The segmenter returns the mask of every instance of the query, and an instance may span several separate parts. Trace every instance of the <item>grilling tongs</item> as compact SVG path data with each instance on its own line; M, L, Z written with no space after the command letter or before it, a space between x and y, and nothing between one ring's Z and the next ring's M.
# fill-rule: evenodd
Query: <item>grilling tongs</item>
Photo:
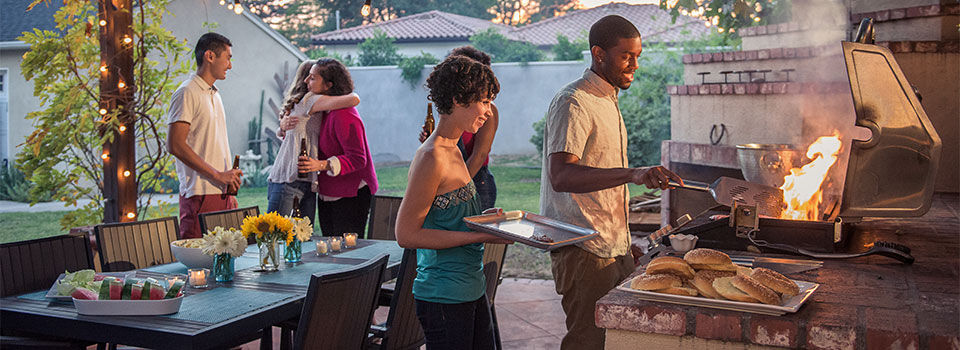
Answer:
M915 259L910 253L911 251L909 247L895 243L883 241L877 241L870 245L868 250L858 253L827 253L817 252L795 247L787 244L772 243L759 239L755 239L756 231L754 230L747 234L748 239L753 243L758 246L790 252L799 255L803 255L820 259L840 259L860 257L877 254L898 260L903 263L908 265L913 263Z

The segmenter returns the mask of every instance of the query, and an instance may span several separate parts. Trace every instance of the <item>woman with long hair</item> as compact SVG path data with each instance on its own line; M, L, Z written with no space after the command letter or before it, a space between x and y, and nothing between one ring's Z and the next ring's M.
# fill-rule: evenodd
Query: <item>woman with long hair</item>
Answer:
M417 314L425 333L427 349L494 349L495 345L492 317L485 293L485 280L483 272L483 242L512 243L493 235L470 231L463 222L463 217L481 214L482 210L476 188L457 143L464 132L476 133L488 118L492 102L499 90L499 84L490 67L464 56L452 55L437 65L427 79L428 97L436 105L439 116L436 129L418 149L410 166L407 189L399 209L396 226L396 235L399 246L417 249L417 276L413 285Z
M330 110L322 118L318 127L318 136L312 141L317 143L317 155L299 158L299 171L304 172L317 172L318 214L318 222L323 236L337 236L349 232L360 234L364 232L373 194L377 191L378 183L362 120L354 107ZM310 71L307 80L310 91L320 94L332 96L339 96L351 94L353 90L353 83L348 70L341 62L331 58L320 58Z
M316 175L311 173L301 177L297 170L297 158L300 153L301 140L306 140L307 154L314 157L318 154L315 141L321 117L319 112L334 109L357 106L360 98L355 94L331 96L311 92L308 88L307 80L310 70L316 62L309 59L300 65L295 78L291 83L286 93L278 134L283 139L268 178L268 212L276 212L282 215L291 214L294 198L300 198L299 207L301 214L313 221L316 204L316 195L312 185L316 179Z

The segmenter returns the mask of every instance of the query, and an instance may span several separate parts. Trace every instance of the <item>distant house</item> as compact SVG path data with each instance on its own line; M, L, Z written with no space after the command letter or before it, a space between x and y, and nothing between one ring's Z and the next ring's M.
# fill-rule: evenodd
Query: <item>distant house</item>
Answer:
M434 10L427 12L393 19L386 21L332 31L312 36L313 44L321 46L329 52L345 56L357 57L358 44L373 36L376 30L382 30L390 37L395 38L399 53L406 56L412 56L419 55L421 51L429 53L437 57L443 57L453 48L469 44L469 37L493 26L502 33L510 32L514 27L494 23L486 20Z
M239 15L219 4L219 0L173 0L167 8L173 16L164 16L164 24L178 39L185 40L191 51L200 35L211 30L204 24L215 24L213 30L226 36L233 42L233 68L227 74L227 79L216 84L222 96L228 121L228 133L232 152L238 155L247 149L248 122L260 113L260 92L265 90L265 97L279 100L274 79L274 73L282 73L284 62L288 64L288 74L292 75L300 61L307 59L304 54L281 35L270 28L258 17L246 11ZM24 118L28 113L42 108L39 99L33 96L33 82L24 80L20 67L23 55L29 50L29 46L17 39L25 31L31 31L35 28L52 30L56 27L52 15L63 5L61 0L52 0L49 6L43 3L26 12L30 0L0 0L0 84L0 159L15 159L18 147L35 128ZM272 123L276 126L275 117L267 107L264 111L265 124ZM183 59L193 60L192 52ZM178 81L186 80L185 76L174 78Z
M557 35L561 34L572 40L584 37L592 24L604 16L612 14L623 16L635 24L643 37L644 43L662 42L670 43L700 38L708 34L710 30L702 19L681 15L672 23L670 14L655 5L633 5L621 3L612 3L588 9L573 11L561 16L545 20L519 28L495 23L486 20L437 11L432 11L375 23L313 35L313 44L321 46L328 51L345 56L356 57L359 43L373 36L375 30L382 30L395 40L401 54L408 56L418 55L422 51L430 53L437 57L444 57L452 48L469 44L469 36L492 27L510 39L534 44L551 57L551 47L557 44Z

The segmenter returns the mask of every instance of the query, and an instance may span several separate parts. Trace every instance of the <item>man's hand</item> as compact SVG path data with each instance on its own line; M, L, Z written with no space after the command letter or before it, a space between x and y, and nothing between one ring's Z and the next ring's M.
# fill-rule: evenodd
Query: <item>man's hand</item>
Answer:
M220 186L224 186L228 188L239 188L242 184L242 171L238 169L232 169L222 172L218 172L213 180Z
M672 180L678 183L683 184L682 179L676 174L667 169L662 166L653 166L647 167L634 168L633 171L631 182L638 185L643 185L651 189L656 189L658 188L662 190L669 188L669 181Z
M300 156L298 159L298 173L306 173L320 171L330 171L329 161L325 160L318 160L310 157L304 156Z
M285 131L288 130L294 129L300 121L300 117L294 116L288 116L284 118L283 118L280 123L280 128Z
M425 142L425 141L429 136L426 132L426 126L424 125L422 125L421 132L419 135L419 140L421 143Z

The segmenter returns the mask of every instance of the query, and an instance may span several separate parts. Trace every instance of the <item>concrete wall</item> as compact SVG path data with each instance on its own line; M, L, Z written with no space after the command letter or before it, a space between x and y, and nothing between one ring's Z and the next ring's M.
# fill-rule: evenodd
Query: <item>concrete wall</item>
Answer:
M424 67L421 78L414 86L401 79L399 69L394 66L381 67L350 67L357 92L362 97L358 109L365 123L367 135L371 150L377 160L410 160L419 145L417 138L426 112L427 94L425 80L432 68ZM495 101L500 113L500 121L492 152L496 154L521 154L536 153L536 147L528 141L533 133L532 124L544 116L553 97L560 88L581 76L588 64L583 61L562 62L534 62L524 66L517 63L494 63L493 69L501 85L501 91Z
M438 58L444 57L454 48L465 45L470 45L469 41L458 41L454 42L413 43L399 43L395 44L398 48L399 53L407 57L420 55L421 51L429 53ZM324 49L332 53L336 53L344 57L348 56L358 60L358 44L349 44L347 45L325 45Z

